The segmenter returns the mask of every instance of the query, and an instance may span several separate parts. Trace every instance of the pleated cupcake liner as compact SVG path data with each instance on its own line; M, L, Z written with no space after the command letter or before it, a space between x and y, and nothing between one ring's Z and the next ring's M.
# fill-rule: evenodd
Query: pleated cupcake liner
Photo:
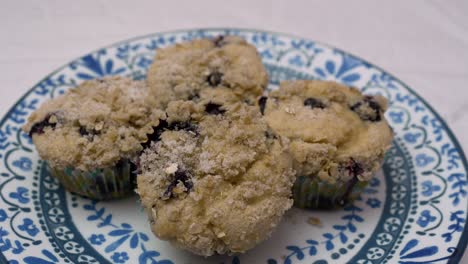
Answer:
M100 168L90 171L85 171L70 167L63 169L54 168L48 164L48 169L51 175L57 178L64 187L69 191L85 197L97 200L107 200L125 197L132 193L135 187L135 174L131 162L127 160L121 160L114 166L104 168Z
M333 209L342 207L354 201L360 195L367 185L369 181L360 181L355 178L345 182L328 183L316 177L302 176L298 176L293 187L293 192L294 206L301 208L312 209Z

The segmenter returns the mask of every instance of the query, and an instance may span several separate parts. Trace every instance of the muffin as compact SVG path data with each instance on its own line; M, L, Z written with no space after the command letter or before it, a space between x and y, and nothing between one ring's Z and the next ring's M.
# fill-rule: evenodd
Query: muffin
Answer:
M272 91L268 97L261 97L258 101L260 109L268 124L275 133L291 140L290 151L294 161L294 167L297 177L293 190L295 206L306 208L331 208L344 205L358 197L375 172L380 168L386 150L390 147L393 136L392 131L384 117L384 113L387 107L387 100L380 95L375 96L363 95L357 89L348 87L334 82L311 80L281 82L279 90Z
M143 153L140 158L141 174L137 176L138 186L137 191L149 216L152 230L157 237L171 242L177 246L203 256L228 253L244 252L267 238L281 219L286 210L292 206L291 191L294 180L291 157L287 152L287 140L269 131L257 108L242 103L230 104L211 99L207 100L203 99L197 103L190 101L176 101L169 103L167 110L168 122L161 122L152 138L153 142Z
M198 100L201 96L215 98L219 96L229 97L231 101L244 101L254 104L257 97L262 94L268 83L268 76L255 47L249 44L241 38L236 36L220 36L213 39L199 39L157 50L155 58L147 73L147 82L151 92L154 103L162 108L166 107L169 102L176 100Z
M152 127L158 125L160 119L164 119L164 113L149 106L144 100L148 93L145 83L121 77L110 77L96 80L87 81L75 88L69 90L65 94L46 102L37 110L32 113L23 129L27 133L31 136L34 144L41 158L47 162L50 173L58 179L66 189L83 196L95 199L107 199L121 197L133 191L135 174L132 162L142 150L142 143L147 142L147 134L154 132Z

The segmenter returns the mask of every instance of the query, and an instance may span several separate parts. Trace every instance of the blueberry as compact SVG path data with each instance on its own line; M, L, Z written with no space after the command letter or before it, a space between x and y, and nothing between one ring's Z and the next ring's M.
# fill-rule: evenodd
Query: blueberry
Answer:
M81 125L79 129L79 134L84 137L87 137L89 141L93 141L94 137L94 135L98 135L101 133L95 129L89 130Z
M29 135L31 138L34 133L39 134L39 135L44 133L44 129L47 127L51 127L52 129L56 127L56 123L53 123L49 122L50 118L54 115L53 114L49 114L45 116L45 117L42 121L35 123L32 127L29 133Z
M170 124L165 120L160 120L159 125L155 127L153 127L153 133L149 134L148 135L148 140L144 143L142 143L143 150L144 149L150 146L151 142L155 141L155 142L159 141L161 136L163 132L167 130L174 131L182 130L194 132L195 134L199 134L198 133L197 129L199 128L195 125L189 122L173 122Z
M268 99L268 97L264 96L263 96L259 98L258 102L261 114L264 115L264 111L266 106L266 103Z
M197 93L192 93L194 94L190 94L187 99L190 100L196 100L200 98L199 94Z
M215 71L208 75L207 80L208 84L213 87L215 87L221 84L223 76L223 74L217 71Z
M346 164L345 168L349 173L351 175L354 177L356 177L361 174L364 173L364 170L360 164L356 162L353 158L351 158L347 165Z
M244 103L250 106L253 106L253 102L252 104L251 100L247 99L244 99L243 102Z
M80 126L79 130L79 134L82 136L86 136L90 134L89 133L86 129L85 127Z
M318 108L322 109L326 107L326 106L323 102L318 99L314 98L307 98L304 102L304 106L309 106L311 109Z
M163 195L162 199L169 199L174 197L173 189L181 182L184 186L186 188L185 192L187 193L191 191L193 187L192 176L189 172L184 170L178 169L174 174L166 190Z
M213 40L214 45L217 47L221 47L225 45L226 44L227 44L225 37L226 36L220 35L216 37Z
M369 96L365 96L363 100L356 103L350 107L351 110L357 113L362 120L366 121L377 122L381 120L382 109L380 105L375 101L373 97Z
M168 130L177 131L182 130L195 133L196 134L198 134L198 127L192 123L190 122L174 122L170 124L169 125L167 129Z
M154 127L153 128L153 133L149 134L148 133L148 138L146 142L141 144L144 149L150 146L151 142L155 141L156 142L160 140L160 137L163 132L167 129L169 125L166 120L160 120L158 126Z
M271 130L267 130L266 132L265 130L265 134L264 132L266 138L271 139L277 139L277 135L272 131Z
M338 201L338 205L342 206L348 203L350 199L351 194L355 185L356 185L359 180L358 181L358 176L364 173L364 168L363 170L362 165L357 162L352 158L350 158L350 159L345 166L344 164L344 170L348 171L348 173L352 176L351 180L347 183L347 187L345 192L342 196Z
M210 102L209 103L205 105L205 112L211 115L217 115L221 114L221 115L225 113L227 111L223 109L222 110L222 105Z
M99 135L100 133L100 132L94 129L89 130L86 128L82 126L80 126L79 131L80 135L83 136L90 136Z

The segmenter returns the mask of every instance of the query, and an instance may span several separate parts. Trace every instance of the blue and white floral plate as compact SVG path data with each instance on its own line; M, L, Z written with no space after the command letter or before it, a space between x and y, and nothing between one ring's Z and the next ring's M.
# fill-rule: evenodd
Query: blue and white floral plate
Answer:
M297 37L256 30L226 29L201 29L154 34L125 41L97 50L71 62L45 77L15 104L0 123L0 263L21 263L34 264L57 263L151 263L155 264L180 263L285 263L458 263L467 245L468 234L466 222L468 201L467 161L458 142L442 119L427 103L405 84L376 66L336 48ZM321 79L334 80L357 87L368 93L379 93L387 97L391 102L387 117L396 134L393 145L387 155L382 169L372 181L359 200L342 210L329 212L292 209L270 239L244 255L203 258L179 250L153 236L136 195L127 199L109 202L96 202L78 197L65 191L55 179L50 177L27 135L20 130L29 114L43 102L86 80L107 75L127 75L139 79L144 78L146 70L158 48L194 38L215 36L221 34L239 34L257 47L270 74L270 88L274 89L282 79Z

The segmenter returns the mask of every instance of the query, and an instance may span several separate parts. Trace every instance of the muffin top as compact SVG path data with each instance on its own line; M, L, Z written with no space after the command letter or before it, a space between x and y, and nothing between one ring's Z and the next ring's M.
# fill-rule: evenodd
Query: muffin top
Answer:
M296 170L299 175L317 175L323 179L332 182L356 177L363 181L369 180L375 170L379 167L385 152L390 145L393 135L384 115L387 105L386 99L381 96L369 96L361 94L357 89L348 87L335 82L308 80L301 81L286 81L281 83L279 89L271 92L269 96L260 98L259 106L273 132L291 139L291 152L294 157Z
M144 151L140 158L141 173L138 177L138 192L148 213L153 231L159 238L170 241L178 246L204 256L234 252L244 252L268 237L281 218L284 212L292 206L291 187L294 181L291 158L287 151L287 141L271 132L255 107L241 103L227 104L212 99L206 100L202 98L198 103L191 101L175 101L168 104L167 111L168 120L156 128L152 138L151 146Z
M102 79L87 81L75 88L69 90L65 94L46 102L37 110L31 114L23 130L31 136L41 158L48 161L50 165L56 168L74 167L86 171L115 165L121 159L132 159L142 148L141 143L147 142L147 135L153 132L153 126L158 126L160 118L164 120L164 113L151 107L144 100L148 95L148 91L144 82L136 81L122 77L108 77Z
M266 70L262 64L261 59L255 48L239 37L233 36L221 36L214 39L199 39L157 50L154 62L150 67L147 76L147 82L150 88L153 100L162 107L166 107L170 101L179 100L189 100L198 99L203 94L213 97L223 94L229 95L233 101L246 101L254 103L256 98L262 94L268 82Z

